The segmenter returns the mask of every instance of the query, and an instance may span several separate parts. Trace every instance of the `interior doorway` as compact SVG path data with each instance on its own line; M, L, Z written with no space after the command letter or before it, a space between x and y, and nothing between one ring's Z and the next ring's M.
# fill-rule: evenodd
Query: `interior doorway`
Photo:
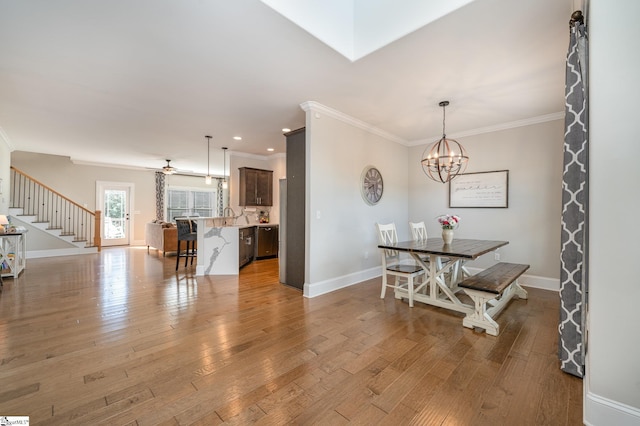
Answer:
M102 246L130 245L132 223L131 216L132 205L131 201L134 187L133 183L127 183L105 182L98 181L96 193L98 198L96 202L98 209L102 210L101 232Z

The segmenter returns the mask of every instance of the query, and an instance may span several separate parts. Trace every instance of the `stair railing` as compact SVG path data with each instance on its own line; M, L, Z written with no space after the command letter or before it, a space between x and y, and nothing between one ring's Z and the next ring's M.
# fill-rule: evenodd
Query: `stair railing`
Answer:
M93 212L73 201L34 178L16 168L11 166L10 192L11 206L23 209L23 215L36 217L35 222L48 223L48 230L60 230L60 236L74 236L73 242L85 242L87 247L96 247L100 252L101 248L100 226L101 218L101 210Z

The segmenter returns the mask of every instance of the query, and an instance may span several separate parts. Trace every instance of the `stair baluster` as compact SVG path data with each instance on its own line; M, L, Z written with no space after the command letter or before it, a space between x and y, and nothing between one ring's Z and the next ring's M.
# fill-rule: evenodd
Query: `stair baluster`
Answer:
M16 168L11 165L10 204L11 208L21 208L24 216L31 216L35 218L32 223L47 223L47 230L60 230L60 236L73 236L73 242L84 242L86 247L96 247L100 252L101 246L100 227L101 214L99 210L91 211Z

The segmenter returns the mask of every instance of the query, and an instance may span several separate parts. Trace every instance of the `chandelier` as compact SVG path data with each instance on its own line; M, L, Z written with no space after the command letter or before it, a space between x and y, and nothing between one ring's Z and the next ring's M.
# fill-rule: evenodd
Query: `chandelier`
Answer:
M443 134L441 139L428 146L423 153L421 163L423 171L430 179L438 182L445 183L454 178L465 170L469 159L465 150L460 143L455 140L446 138L445 127L445 107L449 105L449 101L442 101L438 104L443 108Z

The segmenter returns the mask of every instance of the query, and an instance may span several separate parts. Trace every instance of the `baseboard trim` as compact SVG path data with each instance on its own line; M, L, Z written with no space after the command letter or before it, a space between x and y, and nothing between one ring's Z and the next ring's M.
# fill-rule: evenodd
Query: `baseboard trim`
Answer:
M353 285L381 276L381 267L376 267L343 276L311 284L307 283L304 284L303 293L304 297L311 298L325 294Z
M640 426L640 410L636 408L605 398L593 393L588 390L588 383L585 383L585 389L583 413L583 421L585 425L590 426L612 425L621 426Z
M308 298L312 298L371 279L381 276L381 267L375 267L369 269L312 284L304 283L304 296ZM559 279L550 278L531 275L522 275L519 280L520 284L527 287L536 288L558 292L560 287L559 284ZM482 268L467 267L470 273L475 274L483 270Z
M78 255L93 254L97 253L97 248L70 248L66 249L61 249L39 250L26 251L26 259L31 259L53 257L74 255Z

